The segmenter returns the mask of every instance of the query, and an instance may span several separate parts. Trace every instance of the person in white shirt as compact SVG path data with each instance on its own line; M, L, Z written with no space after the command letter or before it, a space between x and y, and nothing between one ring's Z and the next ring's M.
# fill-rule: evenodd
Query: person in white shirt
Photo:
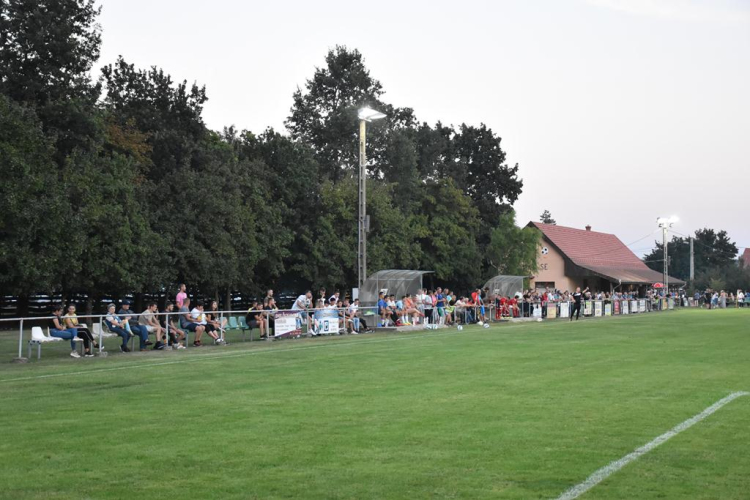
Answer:
M303 321L306 326L307 332L310 332L311 327L310 318L308 311L310 309L312 301L312 293L309 289L305 294L298 296L291 308L294 311L299 311L297 322L300 329Z
M219 336L216 332L216 327L212 324L208 322L204 313L204 307L202 302L197 302L196 306L191 312L191 318L193 322L199 325L204 327L206 332L214 341L214 343L219 344L223 343L222 339Z

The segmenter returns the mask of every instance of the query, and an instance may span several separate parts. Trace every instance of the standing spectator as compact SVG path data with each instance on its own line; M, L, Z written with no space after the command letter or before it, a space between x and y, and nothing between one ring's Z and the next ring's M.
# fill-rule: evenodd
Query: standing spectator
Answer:
M297 320L299 329L301 329L303 320L305 323L307 332L309 333L311 329L310 315L308 314L312 300L312 294L311 290L307 290L305 294L298 296L293 305L292 306L292 311L299 311Z
M84 340L86 347L86 357L92 357L93 355L90 351L90 343L85 337L83 333L79 332L77 328L66 328L62 316L63 307L60 305L55 305L52 310L52 314L50 322L50 334L51 336L71 341L70 342L71 350L70 356L74 358L80 358L75 346L75 338L81 338Z
M583 298L580 287L577 287L575 292L573 295L573 308L570 314L570 321L572 321L574 314L577 322L580 316L582 298ZM584 293L588 292L588 288L584 289Z
M744 293L740 288L737 292L737 307L744 307L745 295Z
M153 344L148 337L148 330L143 326L138 324L137 317L130 309L131 302L128 300L124 300L121 307L120 311L118 311L118 315L122 318L128 320L128 324L130 328L130 331L139 336L140 341L139 346L141 351L148 346Z
M184 300L187 298L186 289L186 285L184 284L180 284L178 294L177 292L175 303L176 303L178 308L182 308L184 304Z
M445 297L443 293L442 288L438 287L436 291L436 303L435 305L437 309L438 321L439 324L444 324L445 320Z
M131 352L127 345L132 335L128 330L127 325L128 321L119 317L115 313L116 308L115 304L110 303L107 309L108 313L105 318L104 321L108 329L122 338L121 351L124 352Z

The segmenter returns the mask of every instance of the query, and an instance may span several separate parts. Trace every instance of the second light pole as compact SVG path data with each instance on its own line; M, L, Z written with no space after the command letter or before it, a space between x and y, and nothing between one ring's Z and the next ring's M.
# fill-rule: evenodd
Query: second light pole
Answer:
M370 230L367 223L366 204L366 123L375 120L385 118L386 115L367 107L359 109L358 113L360 133L359 152L359 168L358 197L359 201L358 218L358 287L360 294L363 284L367 277L367 265L366 261L367 255L367 241L366 233Z
M663 232L663 255L664 259L663 274L665 293L669 294L669 282L668 269L669 265L668 254L668 245L667 236L668 230L679 218L672 216L674 217L664 218L662 217L657 219L657 223Z

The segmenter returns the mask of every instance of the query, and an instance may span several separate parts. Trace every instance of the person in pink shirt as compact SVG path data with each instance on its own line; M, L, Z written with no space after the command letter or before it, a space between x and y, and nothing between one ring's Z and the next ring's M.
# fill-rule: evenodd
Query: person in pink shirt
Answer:
M180 284L178 294L176 295L176 299L175 301L178 307L182 307L184 301L187 297L186 290L186 285L184 284Z

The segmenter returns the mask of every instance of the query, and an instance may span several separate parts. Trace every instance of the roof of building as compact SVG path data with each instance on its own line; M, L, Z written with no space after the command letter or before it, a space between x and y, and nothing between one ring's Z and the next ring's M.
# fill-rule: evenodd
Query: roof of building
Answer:
M537 227L549 241L566 257L578 266L589 270L603 277L629 284L641 284L661 282L663 277L662 273L649 269L619 238L611 234L535 222L530 222L529 226ZM670 282L674 284L684 284L684 281L670 277Z
M744 263L745 266L750 266L750 248L745 248L744 252L741 254L740 258Z

